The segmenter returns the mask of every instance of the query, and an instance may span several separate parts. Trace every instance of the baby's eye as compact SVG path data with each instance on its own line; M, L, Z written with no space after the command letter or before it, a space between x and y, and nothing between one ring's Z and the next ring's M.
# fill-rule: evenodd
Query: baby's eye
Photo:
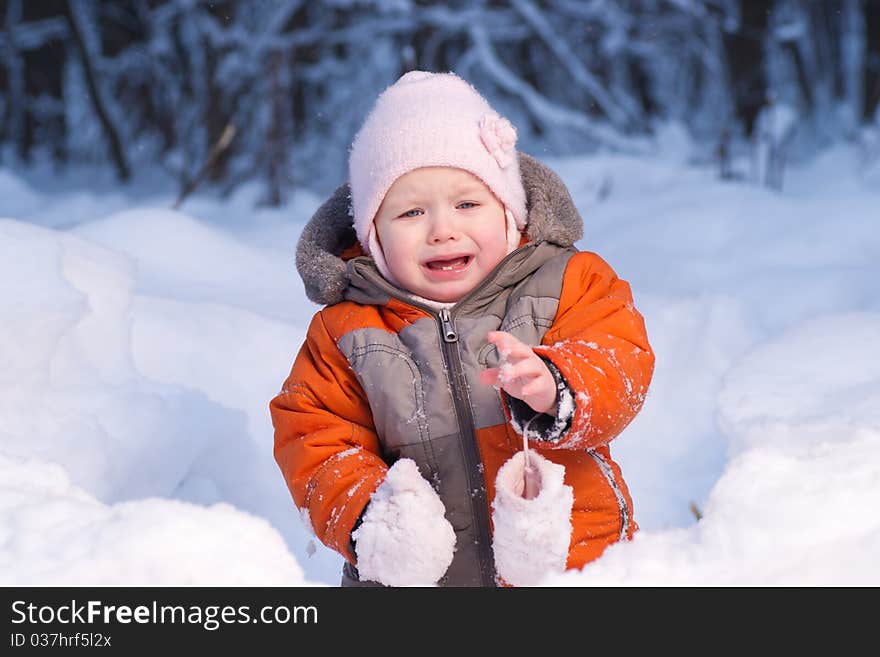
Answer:
M472 207L477 207L478 204L474 202L461 202L458 207L462 209L469 209Z
M419 209L411 209L401 214L400 217L412 218L413 217L419 216L419 215L422 211Z

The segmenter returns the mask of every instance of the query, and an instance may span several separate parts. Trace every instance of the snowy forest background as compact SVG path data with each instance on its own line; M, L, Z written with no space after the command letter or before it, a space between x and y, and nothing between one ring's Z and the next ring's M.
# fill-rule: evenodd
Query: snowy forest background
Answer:
M1 0L0 143L5 163L26 163L45 156L61 166L105 162L123 182L135 171L160 167L174 177L182 192L205 179L226 194L246 180L260 179L265 189L262 202L278 206L297 185L325 192L345 175L346 148L377 93L409 69L452 70L467 78L519 127L521 149L534 154L567 155L607 150L636 154L648 152L658 122L678 122L703 149L692 156L706 161L717 157L722 175L736 175L725 162L762 130L761 109L777 107L785 129L763 126L785 145L786 157L798 159L841 137L856 138L859 127L874 121L880 96L880 0L515 0L511 1L325 0L319 2L264 0Z
M453 70L472 82L519 130L518 148L548 163L567 184L586 227L577 248L598 252L630 283L658 361L643 411L610 446L629 486L641 531L581 571L559 574L551 583L562 585L879 585L880 577L880 115L880 0L538 0L429 2L417 0L0 0L0 585L338 585L342 558L316 541L309 521L297 512L274 458L268 402L279 391L315 311L294 268L294 248L305 222L346 175L347 147L377 94L409 69Z

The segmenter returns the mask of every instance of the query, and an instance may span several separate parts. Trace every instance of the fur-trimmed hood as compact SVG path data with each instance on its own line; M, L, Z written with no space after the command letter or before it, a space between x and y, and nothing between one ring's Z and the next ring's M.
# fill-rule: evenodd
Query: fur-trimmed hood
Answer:
M331 305L344 300L349 278L346 255L357 255L360 250L352 223L350 186L346 183L336 189L330 198L318 208L301 233L296 250L296 265L310 300L323 305ZM517 152L521 175L527 198L528 222L526 233L529 242L548 242L563 247L570 247L583 236L583 222L565 185L557 174L534 158L522 152Z

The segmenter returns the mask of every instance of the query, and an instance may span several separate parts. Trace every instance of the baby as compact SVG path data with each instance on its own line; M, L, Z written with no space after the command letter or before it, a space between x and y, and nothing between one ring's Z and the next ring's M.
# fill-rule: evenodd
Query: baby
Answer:
M276 458L296 504L319 539L345 557L342 585L411 585L482 586L537 584L550 573L582 567L614 542L631 538L636 529L629 492L607 445L640 411L652 375L654 357L629 287L598 255L575 249L583 224L563 183L550 169L515 149L516 131L473 87L455 75L414 71L406 74L382 93L353 141L349 159L349 180L314 215L300 237L296 262L310 298L326 307L315 315L283 390L271 401Z

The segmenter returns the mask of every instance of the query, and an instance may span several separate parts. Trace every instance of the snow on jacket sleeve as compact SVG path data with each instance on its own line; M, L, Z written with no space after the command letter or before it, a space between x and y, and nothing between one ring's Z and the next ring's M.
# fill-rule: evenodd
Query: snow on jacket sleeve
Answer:
M544 441L547 446L568 449L590 449L607 443L621 432L641 409L653 373L654 355L648 341L643 318L634 306L629 284L618 277L610 266L596 254L580 251L571 258L566 270L556 318L535 352L545 360L558 385L558 409L556 417L536 413L522 402L505 395L512 425L519 432L528 426L529 438Z
M269 404L275 432L274 455L297 506L310 522L317 538L355 564L350 538L354 525L389 469L383 460L365 394L319 312L313 318L304 343L280 392Z

